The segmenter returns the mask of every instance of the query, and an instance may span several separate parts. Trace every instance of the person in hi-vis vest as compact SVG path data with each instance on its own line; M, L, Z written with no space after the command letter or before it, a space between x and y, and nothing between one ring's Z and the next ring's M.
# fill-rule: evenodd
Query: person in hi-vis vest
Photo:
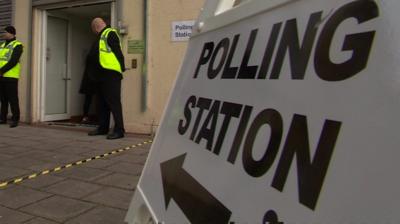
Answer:
M1 102L0 117L0 124L7 124L8 106L10 105L12 116L10 126L12 128L17 127L20 119L20 114L18 94L18 82L20 75L20 71L21 67L20 62L20 58L23 52L23 47L22 43L15 39L16 29L12 26L7 26L4 30L3 38L5 41L0 46L0 98Z
M95 18L92 22L92 31L99 36L98 37L92 46L88 56L88 63L90 68L93 68L88 73L89 78L96 83L97 87L98 110L99 126L98 128L88 133L90 136L99 135L107 135L107 139L116 139L124 137L125 130L123 120L121 98L121 86L122 74L125 70L124 57L122 53L120 39L116 30L108 27L102 18ZM113 132L109 133L110 119L110 112L113 116L115 124Z

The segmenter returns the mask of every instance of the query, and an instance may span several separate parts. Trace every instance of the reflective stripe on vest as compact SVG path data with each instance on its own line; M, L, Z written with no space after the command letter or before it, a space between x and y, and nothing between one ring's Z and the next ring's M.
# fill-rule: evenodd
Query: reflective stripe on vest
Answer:
M114 32L118 35L116 31L117 30L115 30L111 28L106 28L101 35L99 43L99 50L100 64L103 68L116 71L120 73L122 73L121 65L120 64L116 56L112 51L110 46L108 45L107 40L109 33L113 31Z
M9 62L11 58L13 51L17 45L22 45L22 43L16 40L15 40L6 45L4 42L0 47L0 68L1 68ZM15 66L6 72L3 76L4 77L14 78L19 79L21 66L19 61Z

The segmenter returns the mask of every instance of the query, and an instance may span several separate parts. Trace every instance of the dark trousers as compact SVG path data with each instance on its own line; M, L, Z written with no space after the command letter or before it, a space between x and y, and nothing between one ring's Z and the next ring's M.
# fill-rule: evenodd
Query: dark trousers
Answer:
M123 121L122 109L121 98L121 79L116 78L112 78L105 81L100 81L98 84L99 89L98 92L98 106L99 122L99 126L98 130L102 132L108 132L110 123L110 112L113 116L115 124L114 128L114 132L119 133L124 133L125 131Z
M8 105L10 105L12 114L12 121L14 121L18 122L20 119L20 110L19 106L18 89L18 81L16 78L15 80L9 81L0 81L0 102L1 100L0 119L6 122L7 118L8 110Z
M83 108L83 116L86 117L89 115L90 106L92 102L93 94L85 94L85 96Z

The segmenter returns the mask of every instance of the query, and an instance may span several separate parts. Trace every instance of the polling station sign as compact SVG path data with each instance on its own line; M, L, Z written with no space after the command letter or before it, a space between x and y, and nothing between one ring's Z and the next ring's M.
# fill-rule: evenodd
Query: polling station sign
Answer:
M178 41L188 41L192 34L193 27L195 22L194 20L189 20L187 21L173 21L171 24L171 40L175 42Z
M277 6L192 37L172 94L137 188L127 219L136 215L145 207L156 222L171 223L400 223L400 181L398 177L400 152L399 148L400 106L400 27L398 11L400 2L392 0L375 1L371 0L299 0Z

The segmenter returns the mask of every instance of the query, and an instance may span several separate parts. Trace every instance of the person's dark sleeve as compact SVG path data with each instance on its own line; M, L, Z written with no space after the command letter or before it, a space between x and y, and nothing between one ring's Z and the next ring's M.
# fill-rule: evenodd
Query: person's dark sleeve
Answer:
M125 68L124 57L121 49L120 42L118 35L114 32L110 32L107 40L108 45L112 48L111 49L116 56L121 65L122 71L125 71Z
M14 49L9 62L3 66L0 70L0 74L3 74L7 72L15 66L17 65L23 52L23 46L21 45L19 45L14 48Z

